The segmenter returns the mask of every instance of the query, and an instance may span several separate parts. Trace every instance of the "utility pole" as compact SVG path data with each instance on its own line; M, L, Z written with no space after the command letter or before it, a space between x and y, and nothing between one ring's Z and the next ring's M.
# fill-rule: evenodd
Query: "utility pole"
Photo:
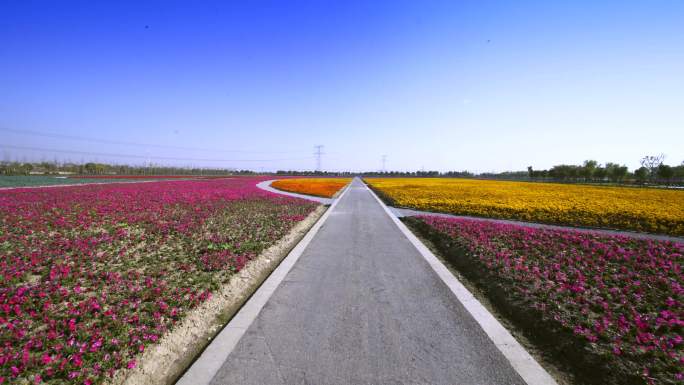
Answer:
M382 158L382 170L381 170L383 173L386 172L386 163L387 155L382 155L381 160Z
M317 145L313 147L315 148L314 156L316 157L316 171L321 171L321 158L323 154L322 150L324 146L322 145Z

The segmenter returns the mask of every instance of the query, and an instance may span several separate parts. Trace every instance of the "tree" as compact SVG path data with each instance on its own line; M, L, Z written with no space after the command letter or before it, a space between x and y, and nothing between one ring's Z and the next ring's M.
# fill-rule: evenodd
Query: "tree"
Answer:
M661 163L658 167L657 172L657 176L662 180L670 180L674 175L674 171L672 167L668 165L662 164Z
M31 163L25 163L20 166L21 174L26 175L30 175L30 174L34 167L33 166Z
M580 170L581 176L583 176L585 180L588 180L592 178L595 170L598 165L598 162L594 160L585 160Z
M574 165L556 165L551 168L548 173L549 176L555 179L565 180L568 179L575 179L579 176L581 167Z
M594 170L593 175L594 178L600 180L598 181L602 181L606 178L607 174L607 169L599 166Z
M614 163L608 162L605 166L606 171L609 179L614 182L621 182L627 174L628 170L627 166L621 165Z
M644 166L643 166L638 169L634 171L634 175L637 180L638 181L643 183L648 177L650 172L648 168Z
M84 165L85 173L90 174L95 174L97 170L97 167L95 163L89 162L91 163L87 163Z
M528 175L531 179L533 176L534 171L532 166L529 166L527 167Z
M654 178L657 174L658 167L664 162L665 155L661 153L660 155L654 156L646 156L640 160L640 164L647 169L651 178Z
M681 165L673 167L672 166L674 177L681 180L684 180L684 161Z

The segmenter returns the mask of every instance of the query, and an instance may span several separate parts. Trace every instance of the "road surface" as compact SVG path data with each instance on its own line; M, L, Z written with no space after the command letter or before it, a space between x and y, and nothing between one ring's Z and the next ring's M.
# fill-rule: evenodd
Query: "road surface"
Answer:
M356 178L292 268L211 380L211 384L481 384L525 384L522 379L477 323L387 214L363 183Z

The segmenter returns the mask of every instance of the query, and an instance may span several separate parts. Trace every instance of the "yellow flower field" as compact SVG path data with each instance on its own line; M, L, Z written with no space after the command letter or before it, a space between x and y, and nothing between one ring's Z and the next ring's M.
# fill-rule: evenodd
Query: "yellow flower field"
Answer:
M367 182L378 192L395 205L421 210L466 215L568 225L632 230L644 232L684 236L684 191L657 189L544 183L480 180L449 178L366 178Z
M271 183L272 187L285 191L324 197L330 198L334 196L335 193L348 184L351 180L351 178L295 178L293 179L287 179L277 180Z

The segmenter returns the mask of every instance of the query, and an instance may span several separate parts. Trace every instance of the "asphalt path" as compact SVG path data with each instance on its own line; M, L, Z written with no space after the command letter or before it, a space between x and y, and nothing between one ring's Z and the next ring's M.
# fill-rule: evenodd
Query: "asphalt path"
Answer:
M425 260L363 183L355 179L306 248L211 380L211 384L520 384L525 383L501 352Z

